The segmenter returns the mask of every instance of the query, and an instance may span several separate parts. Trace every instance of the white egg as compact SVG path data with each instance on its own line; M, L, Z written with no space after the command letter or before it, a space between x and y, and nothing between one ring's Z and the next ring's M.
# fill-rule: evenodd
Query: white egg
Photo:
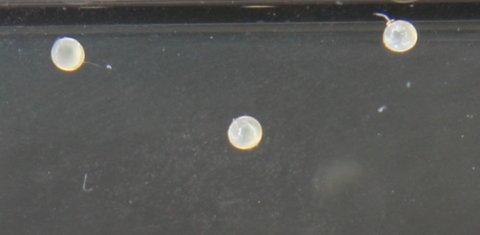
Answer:
M383 42L386 48L394 52L405 52L413 48L417 41L417 32L414 26L410 22L402 20L397 20L386 23L388 24L384 31L383 38Z
M74 71L80 68L84 64L85 58L85 53L83 47L76 39L68 37L64 37L56 40L53 45L51 49L51 57L52 61L57 68L63 71L70 72Z
M387 15L380 13L375 13L375 15L385 18L387 20L386 27L383 34L383 43L387 49L393 52L402 53L411 50L416 44L418 38L417 31L413 24L407 21L403 20L396 20L390 19Z
M228 138L232 146L238 149L243 150L249 150L254 148L258 146L262 138L262 128L260 123L254 118L250 116L240 116L242 117L234 118L228 129Z

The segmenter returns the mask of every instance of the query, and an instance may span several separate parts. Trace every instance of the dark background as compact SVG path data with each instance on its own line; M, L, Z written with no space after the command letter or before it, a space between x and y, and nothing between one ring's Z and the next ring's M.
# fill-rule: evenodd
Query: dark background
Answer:
M0 4L0 25L19 26L45 25L49 26L56 25L74 25L131 24L154 24L177 23L183 24L214 23L266 23L273 22L277 23L300 22L342 22L379 21L379 17L373 16L373 12L384 12L394 17L412 20L442 21L451 20L476 20L480 18L480 3L474 2L453 1L449 3L439 1L435 4L427 1L421 1L405 4L388 4L384 1L365 1L336 1L338 4L325 3L331 1L315 1L319 4L299 4L304 1L287 1L295 4L287 5L284 0L277 4L267 4L262 1L256 5L249 1L234 1L230 4L213 4L223 1L196 1L203 4L189 5L182 4L178 6L166 4L173 2L159 0L162 4L143 5L139 3L134 5L125 6L121 4L108 5L116 1L107 1L103 4L94 4L96 1L84 1L85 4L55 4L51 6L45 4L32 6L28 5L15 7L14 1L4 5ZM309 3L315 0L304 0ZM39 0L34 0L38 3L43 3ZM196 0L185 0L191 2Z
M403 5L382 5L356 6L369 14L358 18L348 15L339 20L304 20L254 21L254 17L235 20L198 20L197 24L187 17L169 21L127 18L132 8L119 9L128 13L122 19L113 9L100 11L91 19L79 9L66 9L79 15L64 23L54 15L64 9L4 9L11 17L3 18L0 45L0 226L1 234L477 234L480 230L480 145L479 23L469 5L442 5L470 13L467 22L457 15L432 14L430 19L418 13L412 17L419 32L419 41L413 50L405 54L395 54L384 49L381 40L384 21L371 16L372 9L389 9L392 17L409 18ZM264 127L264 137L258 149L245 152L232 149L225 134L232 119L244 114L256 117ZM56 70L50 59L50 49L57 36L73 36L84 45L88 62L78 72L66 73ZM108 24L108 11L122 24ZM86 185L90 192L82 190L85 173L89 176ZM329 6L336 9L355 9L355 6ZM19 21L7 21L23 14ZM211 8L225 13L227 8ZM385 105L387 109L379 113L378 108ZM139 12L156 9L136 8Z

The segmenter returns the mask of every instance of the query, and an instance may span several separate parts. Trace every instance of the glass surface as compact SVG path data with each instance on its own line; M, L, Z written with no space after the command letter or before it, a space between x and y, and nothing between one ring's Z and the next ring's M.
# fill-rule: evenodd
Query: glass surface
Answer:
M404 54L396 54L384 49L381 36L386 23L380 19L374 22L312 23L100 25L60 26L4 26L0 31L0 140L0 227L5 234L346 234L470 234L478 231L480 184L480 127L479 58L480 34L478 21L412 21L418 31L418 42L412 50ZM238 151L229 146L226 130L232 118L249 113L261 120L264 133L261 144L251 152ZM58 36L70 36L80 41L85 50L87 63L74 73L65 73L55 68L50 59L50 48Z
M348 4L400 4L423 3L451 3L474 2L478 2L478 0L396 0L292 0L243 0L239 1L225 0L8 0L8 6L88 6L139 6L143 5L156 6L194 6L217 5L228 5L256 7L265 6L291 5L314 4L335 4L339 5Z

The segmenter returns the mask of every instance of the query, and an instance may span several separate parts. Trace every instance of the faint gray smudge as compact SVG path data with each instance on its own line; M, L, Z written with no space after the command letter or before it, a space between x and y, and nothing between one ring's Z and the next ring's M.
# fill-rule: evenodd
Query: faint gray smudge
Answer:
M322 169L318 171L313 179L313 186L316 191L324 195L335 195L342 192L360 180L363 173L362 167L358 163L351 161L343 161L339 162L336 162L327 167Z

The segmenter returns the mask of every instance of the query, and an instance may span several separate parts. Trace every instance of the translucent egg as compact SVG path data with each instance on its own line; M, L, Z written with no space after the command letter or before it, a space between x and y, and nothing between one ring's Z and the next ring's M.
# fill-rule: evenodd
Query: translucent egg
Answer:
M238 149L243 150L249 150L254 148L259 145L262 138L262 128L259 122L254 118L250 116L240 116L242 117L234 118L228 129L228 138L232 146Z
M83 64L85 60L85 54L84 50L82 46L76 39L68 37L64 37L56 40L53 45L51 49L51 57L52 61L57 68L63 71L70 72L74 71L80 68Z
M388 50L395 52L402 53L408 51L414 47L417 41L418 36L417 31L413 24L407 21L403 20L395 20L391 19L387 16L381 13L375 13L375 15L383 17L387 20L386 27L383 34L383 43Z

